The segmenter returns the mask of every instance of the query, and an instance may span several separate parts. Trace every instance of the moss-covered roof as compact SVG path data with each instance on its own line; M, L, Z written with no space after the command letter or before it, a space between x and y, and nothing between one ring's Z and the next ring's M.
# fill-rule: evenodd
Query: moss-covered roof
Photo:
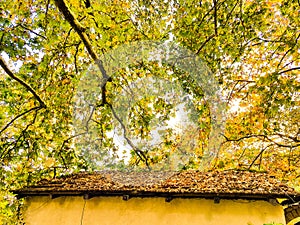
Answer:
M277 198L286 198L288 199L299 198L300 194L296 192L291 188L266 173L261 173L245 171L222 171L204 172L194 171L172 172L131 172L107 171L88 173L80 173L71 175L64 177L47 180L41 180L37 185L15 191L20 197L35 195L49 195L53 196L70 195L82 195L88 197L108 195L118 195L139 196L143 197L150 196L181 197L190 197L213 198L217 197L226 198L268 199Z

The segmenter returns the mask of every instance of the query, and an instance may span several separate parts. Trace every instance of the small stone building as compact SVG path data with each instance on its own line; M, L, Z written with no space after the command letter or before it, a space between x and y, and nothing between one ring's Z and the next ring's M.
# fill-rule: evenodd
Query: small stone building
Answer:
M273 177L265 173L256 173L244 171L201 172L197 171L171 172L133 172L103 171L102 172L84 173L75 174L60 178L40 181L37 185L19 190L14 192L20 197L25 197L24 220L26 225L119 225L155 225L200 225L253 225L276 224L292 224L299 215L299 208L300 194L280 182Z

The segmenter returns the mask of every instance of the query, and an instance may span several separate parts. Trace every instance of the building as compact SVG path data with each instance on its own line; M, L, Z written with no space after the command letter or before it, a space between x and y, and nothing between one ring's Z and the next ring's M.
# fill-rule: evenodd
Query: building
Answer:
M126 172L108 171L88 173L80 173L50 180L43 180L34 186L15 191L19 197L25 197L24 219L26 225L46 224L57 225L112 225L125 224L151 225L156 224L165 225L192 225L197 224L214 225L218 224L243 225L286 224L286 220L291 224L300 214L299 206L300 194L266 173L257 173L246 171L229 171L215 172L186 171L180 172Z

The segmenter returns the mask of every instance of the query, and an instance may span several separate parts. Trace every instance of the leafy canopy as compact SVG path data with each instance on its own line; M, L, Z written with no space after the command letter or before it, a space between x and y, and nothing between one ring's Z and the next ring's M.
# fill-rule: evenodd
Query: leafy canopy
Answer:
M75 1L71 0L25 1L0 1L0 66L0 164L1 192L0 207L1 215L8 218L17 208L12 207L13 201L8 193L9 189L22 187L44 177L55 176L80 170L136 167L141 168L176 169L199 168L208 145L211 128L211 116L210 107L200 87L191 81L189 74L171 65L142 61L119 69L98 91L99 95L92 96L95 106L79 110L73 105L86 106L86 102L80 103L79 86L85 90L84 81L89 89L86 71L94 64L99 73L101 56L122 45L140 41L163 41L170 40L191 51L207 65L222 89L227 109L226 127L222 134L223 140L214 161L208 165L210 169L250 169L267 171L295 186L299 186L300 160L300 119L299 101L300 63L299 0L270 0L266 1L250 0L204 0L200 1L186 0L165 1L121 0L108 1L96 0ZM153 130L158 132L158 126L166 128L169 119L175 116L178 104L184 103L176 100L185 98L185 109L191 122L178 132L172 126L160 132L160 143L153 144ZM121 94L129 90L135 102L127 109ZM73 115L79 112L79 116L87 114L85 123L77 126ZM175 89L173 98L168 99L148 90L168 93ZM121 145L116 143L116 136L122 139ZM125 123L126 132L122 127Z

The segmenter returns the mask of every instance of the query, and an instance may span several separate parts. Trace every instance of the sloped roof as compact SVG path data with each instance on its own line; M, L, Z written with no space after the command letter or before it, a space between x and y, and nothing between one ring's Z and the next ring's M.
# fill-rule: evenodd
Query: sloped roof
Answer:
M108 195L122 195L147 197L148 196L181 197L190 197L213 198L217 197L224 198L258 199L289 198L299 198L300 194L296 192L291 188L266 173L261 173L245 171L225 171L203 172L190 170L192 171L174 172L131 172L107 171L88 173L80 173L71 175L64 177L41 181L35 186L29 187L14 192L21 197L35 195L49 195L53 196L70 195L81 195L89 197Z

